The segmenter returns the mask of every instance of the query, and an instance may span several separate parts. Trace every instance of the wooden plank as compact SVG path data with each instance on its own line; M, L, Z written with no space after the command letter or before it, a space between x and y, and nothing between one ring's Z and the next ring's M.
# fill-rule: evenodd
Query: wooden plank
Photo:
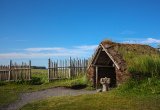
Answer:
M59 73L58 75L59 69L58 71L59 61L57 59L56 68L56 77L59 78Z
M101 65L91 65L95 67L97 66L98 67L102 67L113 68L113 66L109 66Z
M29 80L31 80L31 59L29 62Z
M101 47L98 51L98 53L99 54L95 55L95 59L93 63L94 65L96 63L99 56L102 49Z
M96 65L96 89L98 89L98 67Z
M89 63L87 68L88 70L91 65L95 57L95 56L97 53L100 47L99 45L96 50L92 56L91 59L90 63Z
M70 56L69 63L69 68L70 66L69 71L69 78L71 78L71 69L72 63L71 65L72 61L71 63L71 58Z
M113 62L115 64L117 68L117 69L121 69L120 68L117 63L118 62L114 61L113 57L108 53L107 48L106 50L102 44L100 44L104 50Z
M48 81L50 81L50 59L48 59Z
M10 60L9 69L10 71L9 72L8 81L10 81L11 77L11 70L12 60Z
M57 78L71 78L73 76L78 76L82 73L84 72L85 74L86 70L87 67L85 66L88 64L84 64L87 62L83 59L77 59L79 58L74 59L76 58L72 59L71 56L69 60L63 59L65 60L57 60L56 62L54 61L50 67L48 67L50 70L50 79L53 78L53 79ZM53 76L51 75L53 72ZM53 77L54 75L54 78Z

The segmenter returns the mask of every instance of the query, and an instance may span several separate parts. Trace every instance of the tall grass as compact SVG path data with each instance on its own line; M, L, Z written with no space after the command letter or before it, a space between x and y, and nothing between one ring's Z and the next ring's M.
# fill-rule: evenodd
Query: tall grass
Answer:
M32 69L32 76L31 74L32 78L36 78L34 77L39 78L40 78L41 82L44 83L48 83L49 79L48 81L48 73L47 69Z
M160 55L156 54L157 55L153 54L151 55L139 54L132 52L125 52L124 51L123 56L127 63L128 72L131 73L132 77L131 79L124 84L119 87L117 92L121 94L128 94L129 96L133 95L137 96L138 94L141 95L156 94L160 94L160 79L159 81L160 75Z
M132 58L132 60L131 60L129 65L128 63L128 70L131 74L135 75L133 74L138 74L144 77L159 77L160 75L160 57L158 56L151 56L145 55L142 55Z
M151 95L155 95L160 94L160 81L159 79L154 77L155 78L146 78L142 80L132 79L131 79L122 85L118 87L117 91L115 92L118 93L121 95L136 96L142 96Z

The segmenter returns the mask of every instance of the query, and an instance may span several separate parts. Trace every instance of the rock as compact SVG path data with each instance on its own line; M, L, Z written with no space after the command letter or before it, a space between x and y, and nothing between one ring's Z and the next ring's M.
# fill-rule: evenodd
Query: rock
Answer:
M97 89L97 92L102 92L102 89Z

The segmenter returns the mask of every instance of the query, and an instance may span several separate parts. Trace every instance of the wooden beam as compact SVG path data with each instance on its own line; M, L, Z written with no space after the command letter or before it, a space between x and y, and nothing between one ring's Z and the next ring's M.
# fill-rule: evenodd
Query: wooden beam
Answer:
M9 71L8 81L10 81L11 77L11 72L12 60L10 60Z
M99 56L102 49L99 49L98 54L97 54L94 62L92 63L95 64Z
M98 89L98 67L96 65L96 89Z
M113 68L113 66L109 66L103 65L91 65L93 66L102 67Z
M107 48L106 50L102 44L100 44L104 50L113 62L118 69L120 69L120 68L117 63L118 62L114 61L113 57L111 56L107 50Z
M91 59L90 64L89 64L87 69L89 69L89 68L91 65L98 51L100 47L100 45L99 45L96 50L94 54Z
M29 60L29 80L31 80L31 60Z

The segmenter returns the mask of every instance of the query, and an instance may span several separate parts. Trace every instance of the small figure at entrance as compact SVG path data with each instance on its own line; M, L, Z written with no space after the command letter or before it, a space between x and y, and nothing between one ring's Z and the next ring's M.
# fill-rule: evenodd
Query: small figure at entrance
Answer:
M110 78L104 77L106 78L102 78L101 77L100 82L102 85L102 91L108 91L109 90Z

